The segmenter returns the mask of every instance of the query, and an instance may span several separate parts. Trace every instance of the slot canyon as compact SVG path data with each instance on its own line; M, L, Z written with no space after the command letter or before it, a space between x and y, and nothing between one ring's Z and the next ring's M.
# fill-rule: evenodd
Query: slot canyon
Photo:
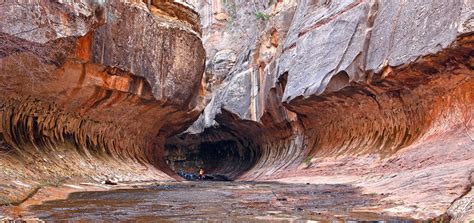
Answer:
M80 1L2 0L0 8L0 222L54 222L58 221L151 222L174 221L223 222L311 222L315 221L474 222L474 6L473 0L404 1L356 0L89 0Z

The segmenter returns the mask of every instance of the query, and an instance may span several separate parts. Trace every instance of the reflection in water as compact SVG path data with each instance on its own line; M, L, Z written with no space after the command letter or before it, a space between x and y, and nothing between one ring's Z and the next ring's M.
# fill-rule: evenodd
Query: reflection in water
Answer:
M349 185L318 185L242 182L190 182L158 184L129 189L124 189L102 192L81 192L71 194L67 200L48 201L41 205L29 207L31 214L45 220L80 220L131 221L135 222L190 220L215 221L244 221L248 222L279 221L285 222L290 221L321 220L325 221L338 220L363 220L367 221L382 220L405 222L404 220L366 213L362 210L367 207L382 206L380 202L382 196L361 194L360 190Z

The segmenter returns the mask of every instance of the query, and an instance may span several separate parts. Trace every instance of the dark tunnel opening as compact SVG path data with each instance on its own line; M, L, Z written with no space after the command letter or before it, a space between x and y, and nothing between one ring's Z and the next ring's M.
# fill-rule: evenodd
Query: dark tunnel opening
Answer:
M247 171L255 164L258 158L258 152L252 144L236 137L222 129L212 129L204 132L198 135L183 135L175 136L167 140L165 147L165 159L167 164L175 173L188 180L196 180L199 176L199 171L201 168L205 171L205 180L233 180Z

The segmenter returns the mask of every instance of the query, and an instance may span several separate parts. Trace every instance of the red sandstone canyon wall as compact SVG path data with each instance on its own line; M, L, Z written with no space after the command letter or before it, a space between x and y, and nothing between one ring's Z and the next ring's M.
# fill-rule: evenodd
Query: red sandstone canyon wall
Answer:
M2 202L13 202L38 186L77 179L86 179L97 181L114 178L121 181L154 179L161 180L172 180L171 171L163 161L164 138L183 130L196 119L204 106L200 91L205 59L205 53L200 36L199 15L186 5L169 1L155 1L150 6L140 1L80 1L76 2L32 1L21 3L5 1L1 6L0 47L0 129L1 147L0 196Z
M25 5L5 1L0 12L0 153L0 182L0 203L14 204L42 185L85 179L95 181L113 178L123 181L180 179L174 173L180 168L205 167L208 173L225 175L236 180L267 180L291 183L348 183L361 188L364 192L384 195L383 204L366 211L419 219L433 219L446 214L455 221L462 221L473 217L474 127L474 80L473 2L468 0L412 1L349 0L270 0L254 1L232 0L154 0L150 1L85 1L75 2L33 1Z
M208 104L203 113L191 127L177 137L168 140L169 154L185 153L183 148L206 149L208 144L233 141L237 156L227 156L219 167L211 166L213 172L226 174L240 180L278 180L286 182L349 182L362 187L368 193L389 194L386 200L397 204L389 207L379 207L379 211L395 215L428 218L443 215L458 200L471 190L474 163L473 100L473 4L469 1L351 1L245 1L191 1L202 15L203 39L207 54L205 79ZM453 216L461 211L450 209Z

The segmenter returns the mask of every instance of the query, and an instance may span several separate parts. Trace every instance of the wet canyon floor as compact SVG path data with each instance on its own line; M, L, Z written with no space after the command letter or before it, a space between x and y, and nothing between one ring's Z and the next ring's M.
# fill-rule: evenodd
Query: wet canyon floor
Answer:
M133 186L131 188L101 191L76 192L69 195L67 199L46 201L41 204L28 207L27 215L48 221L93 221L97 220L115 222L146 222L181 221L198 221L277 222L303 222L307 220L330 221L380 221L405 222L410 220L372 214L371 210L383 208L382 196L374 194L362 194L360 189L347 184L287 184L272 182L233 182L188 181L184 182L155 183L147 185Z

